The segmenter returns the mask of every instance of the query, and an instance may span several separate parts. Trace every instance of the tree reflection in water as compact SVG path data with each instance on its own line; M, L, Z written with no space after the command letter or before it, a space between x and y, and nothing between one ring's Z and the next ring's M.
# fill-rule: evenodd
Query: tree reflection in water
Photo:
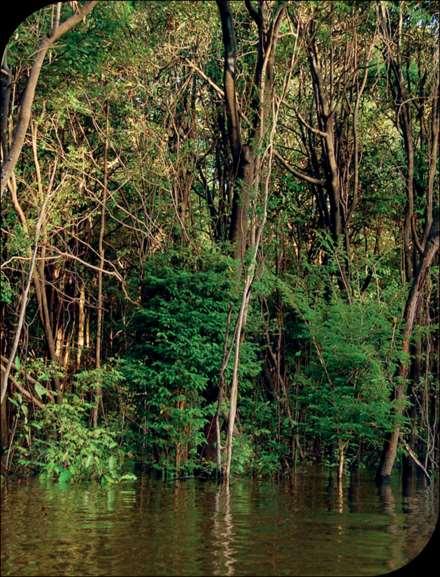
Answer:
M52 484L44 485L35 480L21 484L8 481L2 491L1 540L2 575L146 575L345 575L349 574L378 575L403 566L420 552L428 540L437 519L437 488L413 481L404 488L400 483L376 487L371 477L361 474L347 478L344 484L338 484L334 475L330 484L324 470L311 467L297 472L295 478L286 481L234 480L228 488L209 481L201 482L194 480L166 483L142 476L137 482L105 488L89 484L63 487Z
M218 544L218 550L216 547L215 554L214 575L234 575L234 566L236 561L234 556L233 537L233 522L230 499L231 499L229 484L220 484L215 496L214 527L214 534L215 540Z

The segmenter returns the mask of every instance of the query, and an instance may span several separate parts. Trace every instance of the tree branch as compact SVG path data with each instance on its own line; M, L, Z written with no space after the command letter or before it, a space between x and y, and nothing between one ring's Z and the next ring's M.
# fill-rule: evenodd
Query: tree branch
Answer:
M325 184L325 180L320 180L297 169L288 164L284 158L274 149L274 155L278 162L287 170L296 177L310 184L321 186Z
M34 99L37 84L45 57L50 47L62 36L82 20L88 14L92 11L98 0L91 0L79 10L79 12L71 16L56 28L55 28L50 36L44 38L40 43L24 93L23 99L14 133L13 142L10 149L8 158L2 166L1 185L1 196L5 192L7 185L19 158L25 139L31 116L32 106Z

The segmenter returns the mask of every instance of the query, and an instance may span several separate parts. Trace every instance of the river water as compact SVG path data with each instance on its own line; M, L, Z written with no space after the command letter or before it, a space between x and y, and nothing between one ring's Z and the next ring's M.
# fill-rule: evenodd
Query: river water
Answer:
M340 487L329 481L328 474L315 468L309 468L282 482L235 480L228 491L212 482L191 480L167 483L142 476L136 481L106 488L91 484L73 486L43 483L35 479L25 481L9 480L2 487L1 546L2 575L140 575L379 575L403 566L420 552L428 541L437 519L437 491L416 479L404 491L398 482L379 490L369 475L357 476Z

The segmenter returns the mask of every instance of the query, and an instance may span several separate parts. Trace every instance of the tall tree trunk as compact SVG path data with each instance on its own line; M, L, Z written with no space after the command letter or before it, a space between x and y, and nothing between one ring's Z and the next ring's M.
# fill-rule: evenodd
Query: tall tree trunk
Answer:
M230 239L233 244L234 250L234 258L243 260L247 244L248 228L249 194L254 181L254 172L255 168L254 155L250 146L245 144L241 149L237 178L235 180L234 191L232 205L230 231Z
M32 254L28 276L25 287L22 293L21 298L19 315L13 343L8 358L1 382L0 404L4 404L7 392L9 376L17 351L25 319L29 296L29 293L35 271L40 237L43 224L46 218L47 206L51 197L50 193L45 197L36 226L34 238L34 248Z
M0 88L0 127L1 155L2 161L4 163L9 153L9 144L8 123L11 95L11 73L7 64L7 48L6 48L3 55L1 67Z
M403 138L406 160L406 188L407 202L405 218L403 225L404 267L406 280L412 282L411 289L406 302L404 313L404 328L402 344L402 350L408 358L410 353L410 342L418 313L427 274L439 248L439 222L433 224L433 189L437 163L438 147L439 107L438 103L439 89L439 77L437 73L432 89L432 110L431 119L432 137L427 160L428 174L425 198L425 222L422 241L419 240L416 225L415 202L415 158L413 129L414 101L409 80L404 73L407 55L402 53L402 39L403 3L398 6L398 21L391 18L387 5L382 1L377 5L378 21L383 37L383 50L388 69L389 85L396 114L396 124L400 130ZM377 475L379 480L385 480L390 477L395 461L399 442L400 428L399 422L403 412L402 405L406 399L406 381L408 377L410 364L407 358L401 362L397 376L399 381L395 389L396 409L396 423L394 429L386 438Z
M242 146L240 123L236 91L235 71L236 63L236 42L232 16L228 0L217 0L222 27L224 54L224 83L225 103L228 133L230 147L232 159L232 170L231 181L233 185L233 193L229 234L229 238L233 245L234 258L242 258L245 253L247 225L247 214L249 202L248 186L251 181L253 171L252 152L250 146Z
M234 350L233 371L230 393L230 402L226 446L226 460L223 471L224 481L229 482L231 470L233 437L237 408L241 346L245 330L253 280L254 280L258 253L267 215L267 206L272 165L274 128L276 124L275 114L271 124L267 121L274 108L273 93L273 66L279 28L286 9L286 3L282 2L277 8L272 20L266 28L262 4L257 11L251 2L245 2L250 15L257 25L259 33L258 61L253 88L253 125L248 144L242 144L235 80L236 48L233 21L228 0L217 0L222 27L224 54L224 91L226 112L233 169L232 180L234 184L230 232L230 239L233 243L235 258L239 259L242 267L249 236L251 251L250 260L245 270L243 291L232 345ZM262 189L262 201L259 207L257 197L262 179L263 158L266 153L268 158L267 173ZM270 130L269 143L265 152L260 152L268 129ZM249 235L249 212L252 212L253 221L252 228ZM252 201L252 211L250 193L254 186L255 190ZM258 219L257 215L258 208L262 209L262 216ZM223 390L219 390L219 399L223 394Z
M80 291L79 297L78 310L78 319L77 342L76 369L79 370L81 366L81 360L85 342L85 286L84 282L81 282L79 291Z
M105 261L105 255L104 240L106 217L106 207L108 187L108 156L109 134L109 105L107 101L106 106L106 125L104 149L104 172L101 211L101 220L98 246L99 258L98 283L98 299L97 322L96 347L96 353L95 364L97 370L101 368L103 321L103 272ZM95 428L98 423L99 405L100 407L102 396L102 389L99 376L96 385L95 406L93 412L93 424Z
M413 331L416 317L419 307L419 303L429 269L439 249L439 235L438 222L432 230L425 248L420 266L411 288L406 304L404 314L405 324L402 343L402 352L409 356L410 345L410 341ZM400 419L403 413L403 404L406 398L406 381L409 369L409 361L406 359L401 362L398 372L398 383L395 392L395 397L397 404L395 413L396 419L396 423L394 429L388 436L385 442L382 454L378 475L378 480L388 480L392 472L396 457L400 432Z

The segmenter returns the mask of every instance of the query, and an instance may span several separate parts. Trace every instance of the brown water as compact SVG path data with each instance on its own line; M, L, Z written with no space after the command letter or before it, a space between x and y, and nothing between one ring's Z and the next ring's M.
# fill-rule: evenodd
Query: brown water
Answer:
M341 488L328 484L328 477L315 469L308 469L289 481L277 482L242 480L234 481L228 492L214 483L191 480L174 483L165 483L144 477L124 485L107 488L94 485L71 486L47 485L35 480L23 482L8 481L2 489L2 514L1 551L2 575L278 575L378 575L403 566L423 549L431 534L437 518L437 491L414 481L411 488L403 493L399 484L389 486L379 492L371 478L359 478Z

